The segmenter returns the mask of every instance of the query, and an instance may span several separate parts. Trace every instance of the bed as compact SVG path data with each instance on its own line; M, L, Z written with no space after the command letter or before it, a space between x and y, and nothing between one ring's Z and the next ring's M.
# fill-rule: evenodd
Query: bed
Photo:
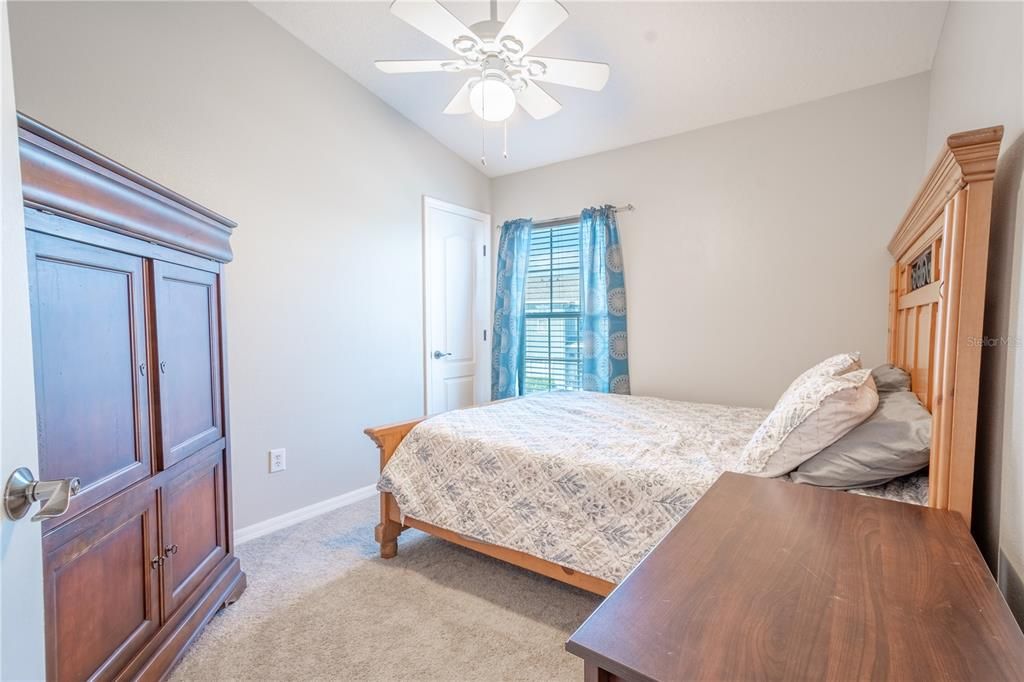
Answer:
M607 594L692 506L723 471L743 471L736 457L769 411L641 397L567 392L531 396L366 430L380 450L381 521L374 532L384 558L396 556L398 535L406 528L414 528L597 594ZM894 261L890 276L888 360L910 374L913 390L932 417L932 442L927 475L898 480L880 489L854 491L957 511L970 523L981 343L971 342L981 336L992 186L1002 127L996 127L952 135L888 245Z

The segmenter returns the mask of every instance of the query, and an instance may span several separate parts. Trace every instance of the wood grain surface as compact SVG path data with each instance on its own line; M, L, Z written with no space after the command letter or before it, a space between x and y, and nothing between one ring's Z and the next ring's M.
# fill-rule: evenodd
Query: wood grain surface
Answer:
M600 670L628 680L739 679L1024 680L1024 639L960 515L952 512L727 472L566 643L566 649Z

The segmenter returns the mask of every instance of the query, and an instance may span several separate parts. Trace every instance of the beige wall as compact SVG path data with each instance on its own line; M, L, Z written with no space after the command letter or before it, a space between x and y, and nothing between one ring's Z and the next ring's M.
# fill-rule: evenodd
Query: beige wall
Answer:
M33 373L25 238L17 141L16 113L12 83L7 7L5 2L0 8L0 167L0 324L0 486L15 468L25 466L38 473ZM23 680L42 679L44 675L44 641L42 567L40 524L24 519L14 522L0 510L0 680Z
M620 215L629 308L631 385L634 393L697 401L770 406L795 375L818 360L841 350L861 350L868 365L884 361L889 258L885 247L922 176L928 77L923 74L779 111L492 180L492 202L496 220L527 216L541 218L573 214L588 205L634 203L637 211Z
M422 413L421 196L426 194L486 212L490 190L485 177L249 5L234 3L12 3L11 15L15 84L20 109L136 170L239 222L233 241L236 259L227 269L228 327L235 523L239 528L376 482L377 454L361 430L366 426L416 416ZM288 471L268 475L267 450L280 446L288 449Z
M986 310L986 334L998 344L987 348L983 357L979 426L978 459L973 530L992 567L997 565L1000 581L1019 620L1024 621L1024 588L1019 577L1024 575L1024 355L1024 283L1021 276L1021 254L1024 247L1024 201L1022 183L1024 172L1024 57L1021 46L1024 33L1024 5L1017 3L950 3L931 72L928 129L928 161L937 154L946 136L952 132L1002 123L1005 131L994 191L990 272Z

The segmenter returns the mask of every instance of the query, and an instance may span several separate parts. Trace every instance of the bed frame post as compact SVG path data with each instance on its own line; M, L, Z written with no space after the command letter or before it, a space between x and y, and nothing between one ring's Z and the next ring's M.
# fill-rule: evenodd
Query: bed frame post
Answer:
M380 497L380 522L374 529L375 540L380 544L380 556L385 559L393 558L397 553L399 536L404 529L397 503L392 494L381 492ZM382 471L403 439L423 418L381 427L367 428L364 432L377 444L380 454L380 470Z
M932 441L929 470L929 506L957 511L969 525L971 520L986 279L993 182L1003 130L1000 126L951 135L888 247L896 262L890 280L890 318L889 361L911 373L912 388L932 414ZM931 278L912 283L915 266L924 274L931 256Z
M398 545L398 538L403 529L401 523L393 521L388 518L388 509L391 503L391 493L380 493L381 513L381 522L375 526L374 533L375 540L380 544L380 556L384 559L390 559L397 555Z

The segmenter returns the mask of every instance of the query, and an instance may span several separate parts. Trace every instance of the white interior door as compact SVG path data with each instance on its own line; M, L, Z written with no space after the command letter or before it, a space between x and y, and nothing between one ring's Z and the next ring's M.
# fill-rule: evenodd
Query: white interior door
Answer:
M490 398L490 215L431 198L424 197L425 354L425 407L428 414L466 407L485 402Z
M36 426L35 395L26 250L17 126L10 52L7 2L0 5L0 329L0 488L14 469L24 466L39 473ZM40 524L24 519L17 521L7 518L0 507L0 680L32 680L45 678L44 605L41 533Z

